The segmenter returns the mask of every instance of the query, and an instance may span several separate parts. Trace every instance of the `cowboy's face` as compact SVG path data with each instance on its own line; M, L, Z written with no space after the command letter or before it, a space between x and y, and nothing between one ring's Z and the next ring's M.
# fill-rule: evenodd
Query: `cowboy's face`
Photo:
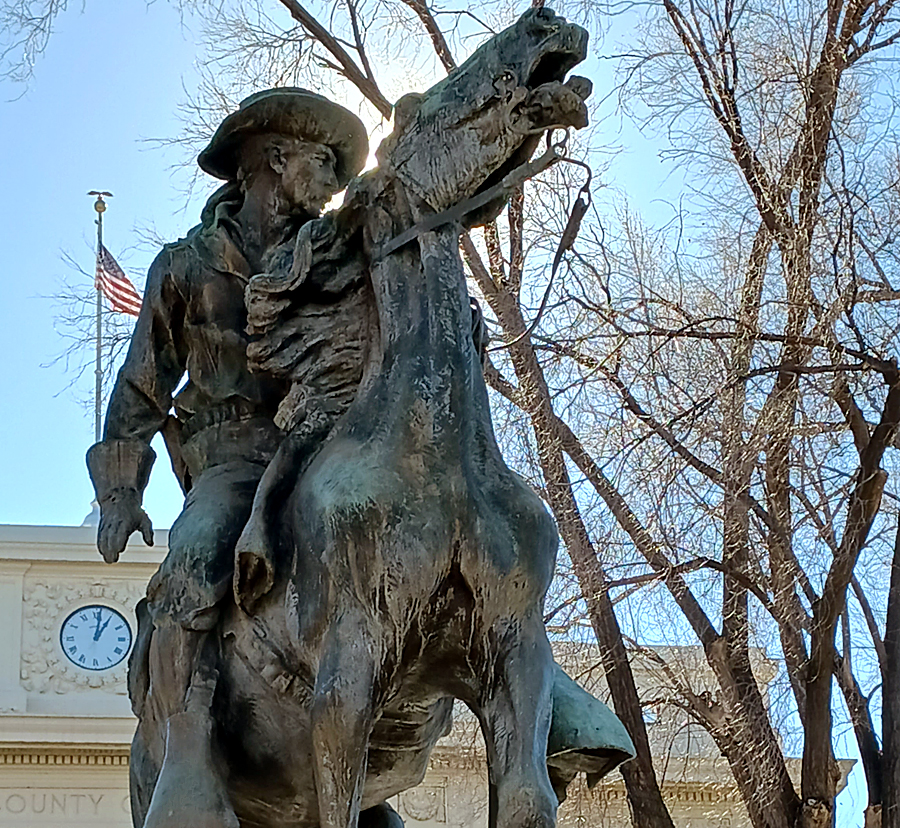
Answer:
M325 205L339 189L335 170L336 160L334 153L328 145L295 139L276 142L271 160L272 169L281 177L282 191L291 208L314 216L319 214Z

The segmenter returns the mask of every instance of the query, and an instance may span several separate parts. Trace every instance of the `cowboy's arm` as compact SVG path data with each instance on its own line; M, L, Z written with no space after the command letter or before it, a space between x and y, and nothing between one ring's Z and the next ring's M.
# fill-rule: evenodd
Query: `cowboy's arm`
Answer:
M109 401L103 440L91 447L87 455L87 464L100 508L100 523L98 531L98 548L107 562L116 562L133 531L140 530L146 544L153 545L152 524L142 507L142 500L155 456L149 442L164 424L172 403L172 393L184 372L185 364L182 330L185 305L171 251L167 248L162 251L150 268L143 304L132 336L128 352Z

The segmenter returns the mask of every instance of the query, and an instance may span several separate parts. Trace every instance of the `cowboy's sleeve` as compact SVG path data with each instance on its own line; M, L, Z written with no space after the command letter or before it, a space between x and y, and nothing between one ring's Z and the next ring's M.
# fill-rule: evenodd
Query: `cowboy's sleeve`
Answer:
M186 363L183 329L186 308L184 284L186 273L179 265L177 252L167 246L157 257L150 268L143 302L124 363L118 375L108 406L103 440L90 448L87 455L87 463L98 501L101 505L117 491L130 490L141 500L156 453L149 446L152 437L163 427L172 404L172 393L183 375Z

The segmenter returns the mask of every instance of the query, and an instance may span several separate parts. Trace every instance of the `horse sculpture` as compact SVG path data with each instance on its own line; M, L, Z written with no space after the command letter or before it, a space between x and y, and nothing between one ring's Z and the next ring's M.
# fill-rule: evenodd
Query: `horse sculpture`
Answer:
M588 82L564 75L586 56L587 33L546 9L530 11L427 93L400 100L393 132L379 150L380 167L354 182L341 209L305 226L296 244L249 284L248 308L257 339L251 356L260 368L292 378L295 386L280 414L291 435L261 485L253 517L238 548L236 604L223 614L215 670L216 763L224 782L219 818L202 824L295 828L355 828L366 823L364 811L421 782L432 748L449 727L453 699L460 699L477 715L484 736L489 770L491 828L552 828L558 803L547 769L547 749L555 668L542 619L542 603L553 573L558 540L554 524L539 498L503 461L494 436L459 250L460 221L433 218L492 186L530 157L548 126L585 126ZM314 328L327 315L340 321L341 342L320 342ZM167 743L165 763L178 763L178 733L147 739L147 752ZM503 201L502 195L465 220L482 220ZM608 764L628 758L627 745Z

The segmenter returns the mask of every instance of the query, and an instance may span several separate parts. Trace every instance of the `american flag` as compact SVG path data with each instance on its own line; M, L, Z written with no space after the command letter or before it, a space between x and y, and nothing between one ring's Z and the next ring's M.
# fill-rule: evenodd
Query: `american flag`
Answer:
M109 251L101 244L98 252L96 269L95 286L109 301L113 310L122 313L138 316L141 308L142 298Z

